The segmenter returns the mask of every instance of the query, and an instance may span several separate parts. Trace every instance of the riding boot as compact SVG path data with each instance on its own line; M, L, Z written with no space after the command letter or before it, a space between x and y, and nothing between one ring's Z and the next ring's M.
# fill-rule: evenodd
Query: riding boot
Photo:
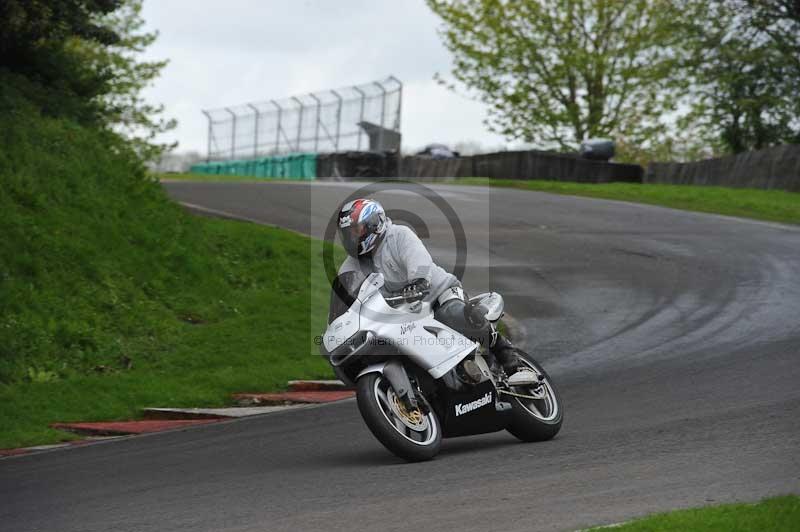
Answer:
M520 367L519 357L516 352L515 348L511 342L501 334L497 333L496 337L490 348L491 353L494 355L505 371L506 375L510 376L518 371Z
M497 335L490 350L501 364L508 379L507 382L511 387L520 386L532 386L537 385L540 381L540 377L521 361L516 349L510 341L497 333Z

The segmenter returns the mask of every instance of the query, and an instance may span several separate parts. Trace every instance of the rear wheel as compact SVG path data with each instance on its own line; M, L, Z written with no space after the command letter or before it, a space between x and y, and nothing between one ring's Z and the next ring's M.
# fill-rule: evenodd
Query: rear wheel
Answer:
M430 460L440 451L442 435L441 426L435 413L430 408L409 410L397 396L388 380L381 373L370 373L361 377L357 383L357 403L361 414L371 432L386 448L399 457L412 462Z
M508 431L521 440L527 442L551 440L560 430L563 420L563 407L560 396L552 380L543 368L529 354L516 350L521 364L526 366L539 376L539 384L531 386L520 386L511 388L512 395L502 394L506 399L511 402L513 407L512 418Z

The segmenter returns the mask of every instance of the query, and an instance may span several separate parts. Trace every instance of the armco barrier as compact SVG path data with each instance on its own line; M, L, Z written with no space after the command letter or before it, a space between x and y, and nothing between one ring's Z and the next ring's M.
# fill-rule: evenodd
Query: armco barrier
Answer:
M800 145L791 144L772 147L756 151L747 152L731 156L688 163L652 163L648 166L645 176L645 183L670 184L707 185L771 189L781 189L800 193Z
M312 180L317 178L317 154L292 154L294 155L269 157L248 160L230 161L219 161L195 164L191 168L191 173L219 175L231 175L247 177L280 178L295 180Z

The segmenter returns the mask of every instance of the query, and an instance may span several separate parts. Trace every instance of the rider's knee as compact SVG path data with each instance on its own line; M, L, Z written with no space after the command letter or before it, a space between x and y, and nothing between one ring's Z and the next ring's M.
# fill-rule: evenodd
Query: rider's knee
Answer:
M493 333L491 325L488 321L484 320L481 324L475 325L469 322L464 315L465 307L465 302L458 299L451 299L439 307L434 314L435 319L440 322L487 347L491 344Z

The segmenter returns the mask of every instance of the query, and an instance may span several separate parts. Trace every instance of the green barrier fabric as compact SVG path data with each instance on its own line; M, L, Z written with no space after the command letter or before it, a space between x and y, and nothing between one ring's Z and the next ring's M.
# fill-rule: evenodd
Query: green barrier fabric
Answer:
M249 177L272 178L279 178L293 180L314 180L317 176L317 153L308 153L306 154L294 154L283 156L276 156L246 160L239 160L198 163L191 166L191 173L219 175L231 175Z

